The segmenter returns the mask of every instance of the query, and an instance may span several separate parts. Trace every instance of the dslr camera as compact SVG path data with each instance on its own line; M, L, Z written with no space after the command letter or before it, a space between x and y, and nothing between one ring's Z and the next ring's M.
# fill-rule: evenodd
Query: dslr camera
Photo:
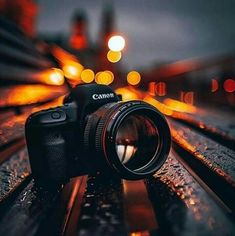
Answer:
M133 101L122 102L110 87L104 85L90 84L84 84L72 89L70 93L64 100L64 105L58 107L40 111L30 115L26 122L25 131L29 157L33 176L36 182L41 185L52 186L60 186L68 182L70 178L82 175L89 174L103 173L109 177L114 176L131 180L143 179L155 173L164 163L168 155L171 144L170 131L167 123L163 115L154 107L142 101L137 100Z

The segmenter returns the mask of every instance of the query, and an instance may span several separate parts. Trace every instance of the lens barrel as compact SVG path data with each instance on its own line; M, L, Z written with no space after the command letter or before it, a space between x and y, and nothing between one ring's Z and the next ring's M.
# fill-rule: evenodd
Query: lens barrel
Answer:
M104 160L108 166L122 178L133 180L142 179L155 173L164 163L169 153L171 144L171 139L169 127L164 117L160 112L150 105L141 101L128 101L130 102L110 103L106 104L101 107L95 112L88 116L84 133L84 145L87 152L92 151L93 155L97 155L100 157L95 165L102 165Z

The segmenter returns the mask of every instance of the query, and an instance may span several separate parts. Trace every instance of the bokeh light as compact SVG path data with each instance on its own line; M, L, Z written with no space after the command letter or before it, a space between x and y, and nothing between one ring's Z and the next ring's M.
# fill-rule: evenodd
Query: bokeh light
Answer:
M86 69L82 71L81 76L81 80L86 83L90 83L94 80L95 74L91 69Z
M50 69L45 71L39 74L39 80L47 84L52 85L62 85L64 82L64 76L63 71L57 68L52 68Z
M161 96L165 96L166 94L166 83L164 82L159 82L155 84L155 95Z
M216 92L218 90L219 86L219 84L217 80L216 79L212 79L211 82L211 92Z
M111 51L108 51L107 55L107 59L112 63L116 63L116 62L120 61L121 57L122 57L122 53L119 51L115 51L109 50Z
M98 84L101 84L108 85L112 83L114 79L114 76L112 72L107 70L106 71L100 72L97 73L95 78L95 82Z
M136 85L140 83L141 79L141 75L136 71L132 71L128 73L127 78L127 82L131 85Z
M63 67L64 74L66 78L73 80L80 80L80 77L82 72L84 68L80 63L76 62L69 61L71 62L66 63Z
M52 68L52 70L49 77L49 82L51 82L50 84L58 85L62 85L64 82L64 78L63 71L57 68Z
M108 44L109 49L113 51L120 51L124 49L125 45L125 40L122 36L118 35L114 35L116 36L113 36L109 39Z
M227 79L227 81L226 79L223 85L224 89L226 92L231 93L235 91L235 80L231 79Z

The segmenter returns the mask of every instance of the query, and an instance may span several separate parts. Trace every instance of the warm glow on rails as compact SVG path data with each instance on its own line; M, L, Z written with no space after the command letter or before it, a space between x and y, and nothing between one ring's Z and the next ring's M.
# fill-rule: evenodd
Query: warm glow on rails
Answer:
M86 83L91 83L94 79L95 75L93 71L90 69L86 69L82 71L81 76L81 80Z
M108 50L107 57L108 61L112 62L110 63L115 63L119 61L120 61L121 57L122 57L122 53L119 51L114 51L110 50L109 52Z
M168 106L168 107L174 111L189 113L196 113L196 111L197 111L195 106L181 102L173 99L168 98L164 100L163 103Z
M115 93L122 96L122 101L126 101L135 100L139 99L139 95L138 92L132 91L129 89L127 88L129 87L122 87L124 88L119 88L115 90Z
M141 75L136 71L132 71L130 72L129 72L127 76L127 80L128 84L132 85L136 85L140 83L141 79Z
M0 97L0 107L13 106L27 105L41 102L48 101L66 93L68 93L67 88L64 86L57 86L41 85L35 84L37 85L20 85L8 86L5 90L5 88L2 89Z
M150 104L159 110L159 111L168 116L171 116L173 113L172 109L171 109L166 105L156 100L156 99L149 95L147 95L143 100L148 103Z
M109 49L113 51L120 51L124 49L125 45L125 40L122 36L118 35L114 35L116 36L113 36L109 39L108 44Z

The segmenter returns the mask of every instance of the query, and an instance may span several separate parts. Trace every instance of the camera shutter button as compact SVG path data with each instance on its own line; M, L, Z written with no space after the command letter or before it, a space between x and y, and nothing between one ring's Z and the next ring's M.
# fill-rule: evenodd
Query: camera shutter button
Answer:
M51 115L52 119L60 119L61 118L61 114L59 112L55 111L56 112L52 112Z

